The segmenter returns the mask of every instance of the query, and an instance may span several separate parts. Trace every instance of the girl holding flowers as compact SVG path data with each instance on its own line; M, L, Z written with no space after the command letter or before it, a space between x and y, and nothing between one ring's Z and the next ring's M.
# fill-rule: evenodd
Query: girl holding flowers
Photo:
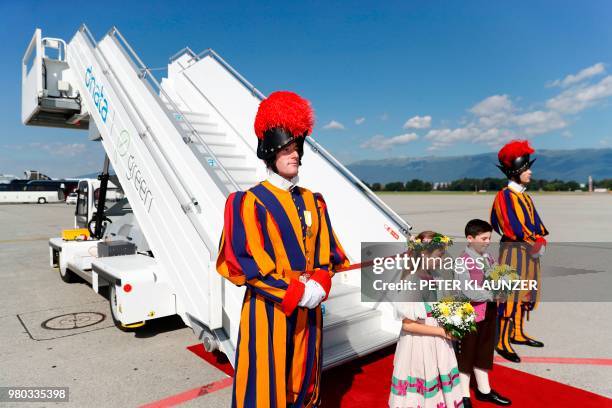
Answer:
M389 404L390 408L426 408L430 407L441 408L458 408L463 406L462 394L459 384L459 373L453 347L451 341L455 339L439 324L432 314L432 302L436 301L434 293L426 292L413 302L402 302L394 303L396 317L402 321L402 327L396 349ZM436 259L441 259L446 249L453 242L447 237L432 231L423 231L409 245L409 256L422 257L424 261L418 270L408 271L413 279L432 279L433 266Z

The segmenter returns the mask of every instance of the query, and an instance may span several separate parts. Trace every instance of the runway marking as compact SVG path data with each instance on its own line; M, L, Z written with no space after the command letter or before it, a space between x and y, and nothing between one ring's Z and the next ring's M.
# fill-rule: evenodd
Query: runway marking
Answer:
M48 241L50 237L27 237L25 238L19 238L8 240L0 240L0 245L2 244L6 244L22 242L46 241Z
M186 402L193 399L215 392L233 385L233 378L228 377L223 379L198 387L148 404L143 405L139 408L159 408L172 407Z
M227 377L217 381L189 390L177 394L142 406L139 408L162 408L175 406L191 400L226 388L233 385L233 369L225 363L219 361L213 353L209 353L204 350L202 343L198 343L186 348L191 352L218 370L224 373Z
M551 357L537 357L521 356L521 362L528 363L538 363L561 364L591 365L612 366L612 358L573 358ZM499 356L495 356L494 361L497 363L506 363L510 362Z

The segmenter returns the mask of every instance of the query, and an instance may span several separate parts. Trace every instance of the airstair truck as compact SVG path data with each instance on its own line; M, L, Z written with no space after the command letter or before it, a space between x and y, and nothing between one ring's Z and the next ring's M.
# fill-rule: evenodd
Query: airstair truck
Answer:
M258 105L265 96L211 49L197 54L186 47L170 58L166 77L159 82L115 27L97 42L84 25L69 41L43 37L40 29L36 30L23 59L22 88L22 119L24 124L88 130L90 140L99 140L106 153L100 184L101 191L105 191L111 165L126 198L105 209L104 193L99 194L97 210L78 215L80 225L89 225L91 240L50 239L51 264L58 267L62 276L75 273L85 277L96 291L108 284L111 315L120 328L132 328L152 319L177 314L210 351L220 349L233 363L244 289L221 279L215 267L226 197L233 191L246 189L265 178L265 166L256 157L256 141L252 126ZM402 242L409 236L410 226L386 205L317 142L309 136L299 177L303 185L324 195L334 223L334 228L352 263L359 263L361 242ZM326 306L324 321L324 367L330 367L394 343L399 327L387 303L361 303L359 269L336 274ZM96 249L119 247L119 255L110 257ZM79 190L79 199L93 199Z

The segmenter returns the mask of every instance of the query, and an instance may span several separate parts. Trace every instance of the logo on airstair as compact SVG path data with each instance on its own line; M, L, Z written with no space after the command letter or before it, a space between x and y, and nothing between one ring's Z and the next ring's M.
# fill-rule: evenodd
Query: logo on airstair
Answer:
M93 73L92 67L91 66L86 69L85 78L85 84L88 90L92 97L97 110L103 122L106 123L108 112L108 102L104 94L104 87L97 83L96 78Z
M117 151L121 157L125 156L125 155L128 151L130 144L130 136L128 131L126 130L122 130L119 135L117 142Z

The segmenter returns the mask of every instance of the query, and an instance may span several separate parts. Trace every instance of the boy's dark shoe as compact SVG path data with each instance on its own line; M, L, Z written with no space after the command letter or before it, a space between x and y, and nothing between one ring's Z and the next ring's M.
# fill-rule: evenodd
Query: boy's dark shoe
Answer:
M503 406L507 406L511 405L511 400L500 395L492 389L488 394L485 394L476 389L475 392L476 399L480 401L489 402L498 405Z
M463 397L463 408L472 408L472 406L470 398L466 397Z

